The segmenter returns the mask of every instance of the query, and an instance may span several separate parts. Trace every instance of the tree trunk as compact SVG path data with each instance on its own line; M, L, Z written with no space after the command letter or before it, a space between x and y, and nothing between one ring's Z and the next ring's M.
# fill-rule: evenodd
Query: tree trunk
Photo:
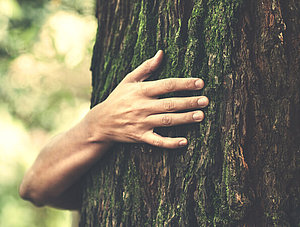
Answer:
M107 154L86 176L80 226L222 226L226 225L241 226L300 226L300 123L299 119L300 113L300 3L296 0L160 0L97 0L97 16L99 24L92 65L93 81L92 106L104 100L125 75L148 58L152 57L159 48L166 52L160 71L151 76L150 80L172 77L199 77L204 79L206 85L201 94L208 96L211 104L204 110L206 117L203 123L156 129L161 135L174 137L187 136L189 144L186 148L175 150L162 149L143 144L117 144ZM179 92L169 96L182 96L199 95L199 92Z

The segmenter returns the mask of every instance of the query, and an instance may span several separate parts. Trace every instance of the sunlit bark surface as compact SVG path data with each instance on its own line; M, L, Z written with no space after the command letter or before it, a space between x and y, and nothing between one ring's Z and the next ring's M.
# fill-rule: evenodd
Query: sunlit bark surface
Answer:
M210 106L204 110L206 117L203 123L162 129L157 129L158 133L168 136L186 136L190 142L187 148L178 150L166 150L144 145L117 144L108 153L85 177L85 188L81 213L81 226L220 226L224 225L241 226L296 226L300 224L300 171L299 167L300 139L300 105L299 101L300 83L300 4L298 0L219 0L160 0L97 0L97 16L99 24L92 65L93 81L92 106L104 100L125 75L160 49L165 50L165 59L159 71L150 78L151 80L170 77L202 77L206 83L205 89L200 93L210 97ZM197 95L197 94L184 92L170 95L175 96Z

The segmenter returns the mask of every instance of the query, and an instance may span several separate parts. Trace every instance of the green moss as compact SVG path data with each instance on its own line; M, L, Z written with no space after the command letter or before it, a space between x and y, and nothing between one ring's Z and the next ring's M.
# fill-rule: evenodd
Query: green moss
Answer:
M139 17L141 5L140 2L134 3L133 19L128 26L125 31L124 39L121 44L121 50L119 45L116 45L118 37L118 35L113 36L109 50L104 57L104 61L103 68L100 73L97 77L101 79L98 83L98 86L94 87L94 93L98 95L93 95L97 98L93 105L106 99L109 94L114 88L124 77L128 73L132 70L131 63L134 53L133 51L137 41L138 35L136 28L139 21ZM113 26L116 28L119 28L119 24L115 23ZM95 70L94 68L93 73L98 73L96 68Z
M135 164L133 160L131 160L128 164L128 168L123 177L124 181L123 202L123 208L121 222L129 224L130 223L142 223L143 206L142 203L142 192L140 186L139 174L138 173L136 169ZM129 220L133 218L135 220Z
M211 126L208 138L202 138L205 142L205 147L210 147L210 158L207 156L207 161L215 159L215 155L221 155L218 150L212 147L219 143L220 135L218 135L218 110L222 101L222 92L223 76L232 71L231 57L233 34L233 28L236 12L238 9L241 1L230 1L220 2L212 1L197 1L194 6L189 23L189 38L187 46L186 59L186 73L192 77L195 73L200 72L206 83L205 93L211 98L209 107L206 111L206 122L205 127L201 128L200 133L205 135L207 129ZM211 222L218 224L234 223L234 219L228 214L234 212L229 210L228 199L235 196L229 186L237 180L232 176L232 172L226 160L228 154L226 147L224 152L223 173L223 177L222 181L225 188L225 194L222 193L222 186L218 183L213 183L217 194L212 194L207 197L219 202L214 202L214 215L209 217ZM199 209L204 210L203 204L198 202ZM211 163L204 163L208 169ZM232 148L228 147L228 151ZM200 194L202 189L200 188Z
M154 5L152 1L148 1L144 0L141 2L141 6L139 14L138 28L138 32L136 44L134 48L134 53L133 58L131 62L131 65L135 68L148 58L152 57L155 54L156 50L156 27L157 23L158 15L155 14L155 10L153 9Z
M207 71L205 67L206 65L206 55L204 47L204 37L203 35L205 15L205 4L201 1L196 1L194 5L191 16L188 23L188 31L187 50L185 56L185 64L186 74L190 77L199 77L204 78Z
M190 213L187 202L193 192L191 188L191 180L195 181L197 193L195 201L196 220L203 225L225 225L234 223L242 216L238 209L230 208L229 199L233 199L235 195L232 186L236 184L238 177L233 175L234 171L226 160L232 150L232 146L227 139L224 151L220 150L222 146L220 142L221 137L219 129L220 121L219 112L222 107L223 92L222 88L224 76L232 71L232 61L231 63L233 31L235 16L241 1L228 1L222 2L213 0L201 1L195 1L187 26L181 18L177 19L172 18L172 13L176 12L175 4L169 0L166 6L162 6L163 11L158 15L158 5L167 3L158 3L154 5L154 1L136 1L134 13L134 21L126 30L122 47L117 55L113 46L105 55L105 62L100 77L105 78L105 82L98 86L99 100L103 100L122 78L128 72L139 65L145 60L153 55L160 48L164 49L165 57L159 76L155 75L152 79L171 77L202 77L207 84L203 94L210 96L210 106L205 109L206 117L205 122L201 125L183 129L181 133L188 137L190 145L186 154L176 156L176 154L161 154L167 157L173 157L175 177L182 178L182 185L178 186L179 197L173 200L167 197L162 198L163 192L172 180L170 176L174 173L169 173L169 179L162 179L158 188L157 209L157 216L147 220L142 203L142 191L138 172L133 159L123 160L126 165L123 170L124 174L122 180L122 195L110 191L113 186L109 185L110 179L102 175L99 179L105 179L104 185L98 185L104 187L105 199L111 201L111 208L120 211L120 221L124 224L141 223L140 227L145 223L159 226L168 225L168 222L174 218L183 226L188 222ZM159 16L170 20L167 31L158 25ZM217 178L218 173L214 173L216 165L220 165L221 179ZM216 163L220 155L224 157L223 163ZM107 212L105 218L113 215ZM115 185L120 185L115 178ZM199 92L193 93L199 95ZM120 165L115 163L111 165Z

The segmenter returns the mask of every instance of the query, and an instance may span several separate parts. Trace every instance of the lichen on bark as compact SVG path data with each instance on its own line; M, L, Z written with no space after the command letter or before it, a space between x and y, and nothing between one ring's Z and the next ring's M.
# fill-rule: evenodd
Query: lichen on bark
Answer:
M203 123L197 124L155 129L159 133L166 136L186 136L190 143L186 148L173 151L157 148L144 144L117 144L107 154L86 176L81 221L81 226L216 226L231 225L240 226L263 225L292 226L300 223L299 197L300 193L299 178L299 151L300 131L292 122L299 123L299 76L300 70L299 49L300 31L299 4L292 0L285 1L269 0L244 1L240 0L178 0L174 1L166 0L114 0L110 1L98 0L97 14L99 25L92 63L93 83L92 106L104 100L125 75L148 58L154 55L158 49L163 49L165 53L164 61L160 69L148 79L153 80L171 77L202 77L207 85L202 92L178 92L167 95L174 96L207 95L210 99L210 106L204 110L206 117ZM282 92L282 88L289 92ZM286 189L285 184L291 187Z

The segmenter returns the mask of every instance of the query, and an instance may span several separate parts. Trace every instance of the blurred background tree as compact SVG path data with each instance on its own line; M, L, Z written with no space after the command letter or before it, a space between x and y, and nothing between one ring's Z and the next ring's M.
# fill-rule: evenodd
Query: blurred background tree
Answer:
M96 29L96 21L94 17L94 1L64 0L41 1L29 0L0 0L0 153L0 226L20 227L25 226L71 226L70 213L48 208L36 208L30 204L21 200L18 195L18 187L25 171L32 163L40 149L51 136L70 127L89 109L90 90L90 74L89 70L91 55Z

